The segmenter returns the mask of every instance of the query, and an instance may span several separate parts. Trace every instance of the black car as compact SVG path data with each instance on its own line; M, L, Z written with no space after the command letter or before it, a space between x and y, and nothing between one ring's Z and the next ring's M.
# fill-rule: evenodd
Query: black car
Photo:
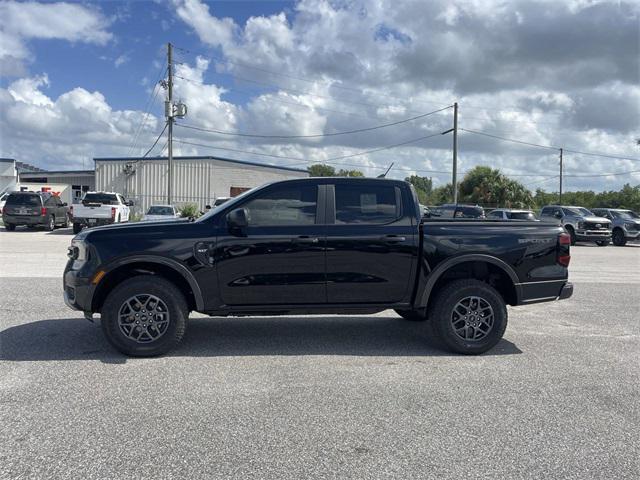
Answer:
M521 305L570 297L573 288L568 279L570 236L558 225L535 222L489 222L472 219L422 218L416 192L408 182L384 179L310 178L273 183L247 192L224 203L199 219L99 227L82 232L73 239L64 276L64 299L71 308L83 311L88 319L99 312L103 331L110 343L127 355L148 356L167 352L182 340L190 310L214 316L309 314L368 314L392 308L407 320L427 320L426 329L447 349L466 354L479 354L493 347L501 339L507 324L507 305Z
M2 217L4 225L7 230L12 231L18 226L37 227L44 227L48 230L52 230L57 226L67 227L69 223L69 209L66 203L63 203L58 196L47 192L12 192L8 197L5 205L2 211Z
M485 218L485 213L483 207L475 205L451 204L446 204L435 207L431 212L431 215L435 217L448 218L476 218L481 219Z

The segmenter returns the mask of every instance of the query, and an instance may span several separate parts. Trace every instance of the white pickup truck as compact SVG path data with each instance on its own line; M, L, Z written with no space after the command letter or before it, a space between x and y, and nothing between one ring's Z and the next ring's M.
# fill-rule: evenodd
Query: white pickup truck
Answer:
M73 232L77 234L85 227L125 222L129 220L131 202L126 202L122 195L112 192L87 192L83 198L81 204L75 204L71 207L70 212L72 216L73 228Z

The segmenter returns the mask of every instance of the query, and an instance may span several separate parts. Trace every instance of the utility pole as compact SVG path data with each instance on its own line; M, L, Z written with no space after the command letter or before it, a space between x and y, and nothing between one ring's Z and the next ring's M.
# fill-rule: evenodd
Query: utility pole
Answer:
M455 101L454 106L453 136L453 156L452 179L453 199L453 203L457 205L457 199L458 195L457 188L457 141L458 119L458 103Z
M562 205L562 200L563 180L563 148L559 148L560 154L560 165L559 186L559 204Z
M167 119L168 133L168 159L167 192L167 204L171 205L172 187L172 174L173 152L172 144L173 134L173 85L172 46L170 42L167 43L168 77L167 87L168 95L168 100L165 106L165 114Z

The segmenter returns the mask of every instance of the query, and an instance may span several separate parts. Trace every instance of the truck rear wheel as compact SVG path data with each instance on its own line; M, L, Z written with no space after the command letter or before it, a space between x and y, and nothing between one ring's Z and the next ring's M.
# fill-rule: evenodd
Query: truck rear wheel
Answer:
M50 215L47 220L47 222L45 225L45 229L48 231L53 231L55 228L55 216L51 215Z
M400 310L396 309L395 312L403 318L403 319L411 321L424 321L428 318L425 313L417 310Z
M188 309L184 296L176 286L163 278L150 275L144 275L131 278L118 285L107 297L101 312L102 330L110 344L125 355L144 357L160 355L169 351L179 344L185 332Z
M78 223L73 223L73 233L76 234L80 233L83 227L82 224Z
M435 340L447 349L454 352L471 355L484 353L494 347L502 338L506 329L508 316L505 302L499 292L485 282L473 279L453 281L445 285L436 296L429 314L432 332L436 336Z

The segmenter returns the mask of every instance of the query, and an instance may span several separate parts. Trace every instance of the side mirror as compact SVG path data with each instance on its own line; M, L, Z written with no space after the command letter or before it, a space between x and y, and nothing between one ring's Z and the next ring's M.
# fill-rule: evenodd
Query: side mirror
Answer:
M227 223L230 228L244 228L248 226L248 213L246 209L242 208L237 209L233 210L227 215Z
M560 212L555 212L554 215L554 217L558 219L562 219L563 217L562 213Z
M64 207L68 206L68 203L64 202L65 203L62 203L63 208Z
M126 202L126 205L130 207L134 206L134 202L131 200L130 200Z
M212 208L211 205L205 205L205 209L208 210L210 210Z

